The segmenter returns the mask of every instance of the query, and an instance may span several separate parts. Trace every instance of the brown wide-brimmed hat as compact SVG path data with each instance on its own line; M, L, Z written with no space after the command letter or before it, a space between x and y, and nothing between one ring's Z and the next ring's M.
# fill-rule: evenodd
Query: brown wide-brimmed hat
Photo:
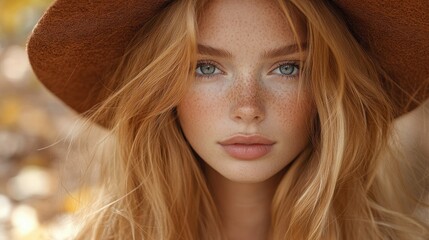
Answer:
M139 28L150 18L173 1L161 0L105 0L101 1L79 0L57 0L47 11L34 29L27 46L30 61L36 75L44 85L64 102L79 113L85 112L104 98L99 93L111 71L115 68L129 43ZM395 82L387 91L396 105L397 116L414 108L416 103L429 97L429 0L327 0L336 5L343 14L351 31L362 44L378 61Z

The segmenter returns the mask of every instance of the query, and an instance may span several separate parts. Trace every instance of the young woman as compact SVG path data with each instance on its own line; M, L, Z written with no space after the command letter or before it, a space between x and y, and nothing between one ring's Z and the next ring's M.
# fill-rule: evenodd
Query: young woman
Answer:
M78 239L392 239L429 239L428 223L425 219L429 137L427 102L427 55L427 19L406 28L400 23L425 18L428 7L426 1L393 1L393 8L403 7L400 13L381 3L366 4L361 1L292 1L274 0L230 1L226 0L136 1L104 1L100 3L57 0L42 19L29 42L28 49L34 70L43 83L69 105L110 132L103 159L102 190L87 217ZM422 45L401 42L412 34ZM417 104L422 105L407 114ZM411 98L414 106L406 104Z

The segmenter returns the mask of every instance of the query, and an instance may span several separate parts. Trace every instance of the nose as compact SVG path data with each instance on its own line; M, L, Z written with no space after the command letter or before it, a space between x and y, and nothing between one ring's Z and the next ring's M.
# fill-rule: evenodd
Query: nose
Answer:
M233 121L239 122L246 123L244 124L259 123L265 119L265 110L263 93L262 86L256 81L248 81L240 83L236 82L232 90L229 97L231 101L231 117Z

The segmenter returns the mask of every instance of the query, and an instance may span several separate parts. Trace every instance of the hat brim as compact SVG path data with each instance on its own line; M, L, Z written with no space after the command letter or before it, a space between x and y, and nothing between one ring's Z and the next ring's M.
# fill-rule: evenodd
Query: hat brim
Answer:
M343 12L350 29L358 40L377 60L392 79L394 84L386 82L387 93L394 104L396 115L401 115L412 110L429 97L429 19L428 15L429 9L429 1L425 0L410 0L406 1L394 0L379 0L375 1L365 0L336 0L334 1Z
M36 75L43 84L64 102L79 113L85 112L102 100L104 96L99 95L106 79L118 63L126 48L138 29L161 8L170 1L142 1L134 0L120 1L106 0L102 1L62 0L57 0L47 11L34 29L27 46L30 62ZM429 1L425 0L402 1L396 0L381 0L377 1L361 0L338 0L333 1L342 11L351 30L362 44L380 62L382 66L395 82L387 91L396 106L397 115L410 111L429 96L429 19L426 15L429 11Z
M100 91L105 85L105 81L118 64L127 46L136 33L148 19L170 1L164 0L149 1L129 0L124 1L112 0L94 1L72 0L57 0L50 6L34 29L27 45L27 50L32 68L40 81L52 92L64 102L79 113L83 113L102 100L104 96L100 96Z

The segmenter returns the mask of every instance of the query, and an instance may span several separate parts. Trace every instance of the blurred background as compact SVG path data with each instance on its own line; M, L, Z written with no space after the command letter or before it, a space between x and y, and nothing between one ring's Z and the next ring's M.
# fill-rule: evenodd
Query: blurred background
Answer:
M52 0L0 0L0 240L43 239L67 239L76 230L70 219L77 208L78 200L84 190L80 187L81 161L71 143L74 138L78 137L79 131L71 130L78 120L77 116L52 95L46 91L33 74L26 55L25 46L29 34Z

